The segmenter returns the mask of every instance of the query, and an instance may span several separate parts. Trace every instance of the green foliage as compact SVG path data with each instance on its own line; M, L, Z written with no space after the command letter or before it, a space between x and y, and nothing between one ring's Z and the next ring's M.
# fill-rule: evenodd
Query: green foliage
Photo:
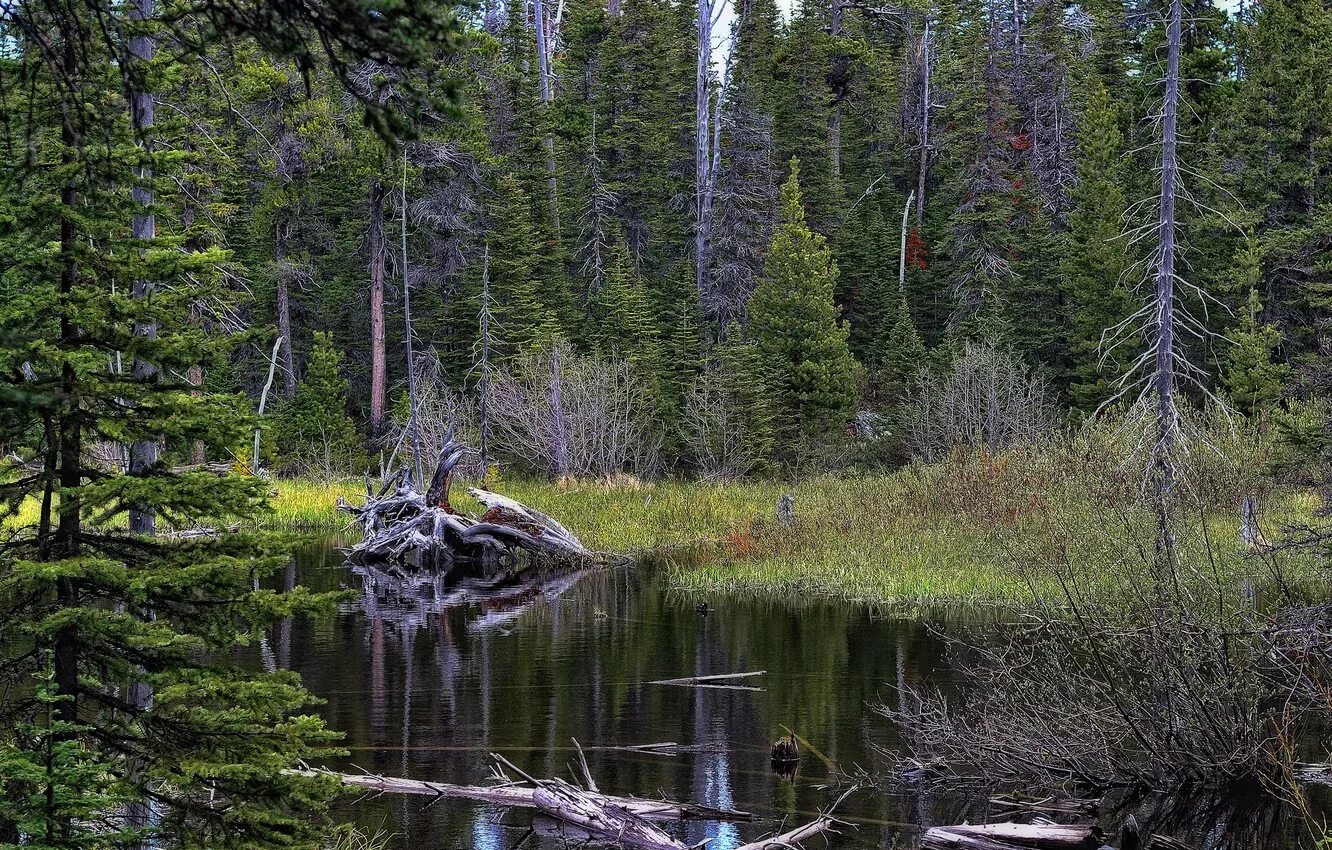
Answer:
M1291 375L1289 366L1273 361L1273 356L1281 341L1281 333L1274 325L1260 323L1263 306L1256 290L1251 289L1246 312L1234 337L1234 346L1230 349L1224 379L1232 402L1248 416L1258 416L1279 399Z
M363 443L347 413L349 381L342 374L342 354L335 348L331 334L316 331L304 378L298 383L294 399L279 410L278 450L288 463L306 471L318 470L327 474L354 472L365 461Z
M750 330L771 377L775 421L782 443L825 440L845 426L854 410L860 368L848 348L849 327L838 319L833 294L838 272L825 239L806 225L799 183L799 164L792 160L790 176L782 188L782 221L773 235L763 276L749 303Z
M1081 110L1083 131L1079 137L1078 184L1071 190L1067 232L1063 236L1063 254L1060 266L1062 291L1069 305L1067 339L1071 376L1069 395L1073 406L1086 416L1113 396L1137 348L1130 340L1114 346L1113 331L1134 311L1133 296L1124 278L1129 260L1126 240L1120 236L1127 203L1121 173L1123 141L1116 107L1101 79L1094 77L1087 81Z
M696 378L686 402L685 417L689 432L686 437L697 465L709 478L736 478L751 474L761 475L771 470L774 447L772 403L763 358L757 346L745 337L738 324L733 322L727 327L724 341L717 347L712 365Z

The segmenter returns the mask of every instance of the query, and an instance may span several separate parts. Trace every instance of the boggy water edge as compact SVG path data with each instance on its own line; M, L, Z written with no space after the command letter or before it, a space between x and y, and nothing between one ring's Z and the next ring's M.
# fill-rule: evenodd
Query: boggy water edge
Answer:
M897 707L903 686L937 685L965 700L941 636L950 624L888 617L860 605L800 600L777 602L737 597L702 598L670 592L660 571L649 569L595 569L572 582L523 597L465 605L426 574L407 582L345 564L333 538L303 548L279 580L320 590L348 587L356 595L333 616L287 623L275 630L264 653L266 663L296 670L314 693L327 701L321 710L351 754L329 767L461 784L481 784L489 780L488 753L499 752L529 774L569 778L577 738L603 791L665 797L754 812L759 820L748 824L685 823L678 838L725 850L814 816L858 775L886 776L900 743L894 727L874 707ZM369 831L391 834L393 846L454 848L566 847L568 838L528 817L464 801L383 796L345 801L341 814ZM912 847L925 826L984 820L993 809L984 796L907 781L863 789L842 805L841 817L857 827L832 840L836 848ZM1298 827L1249 798L1226 817L1263 824L1251 833L1250 847L1304 847ZM687 688L650 684L659 679L763 670L752 682L762 691ZM769 747L790 729L808 742L793 778L774 772ZM617 748L665 742L681 745L675 756ZM1208 843L1207 824L1194 823L1199 848Z

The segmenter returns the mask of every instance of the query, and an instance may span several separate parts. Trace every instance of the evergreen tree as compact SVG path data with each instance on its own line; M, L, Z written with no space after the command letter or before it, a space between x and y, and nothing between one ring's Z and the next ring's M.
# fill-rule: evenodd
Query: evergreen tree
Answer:
M1251 290L1246 310L1229 353L1224 379L1231 401L1241 411L1251 417L1257 417L1279 399L1291 374L1290 366L1274 361L1274 354L1281 342L1281 333L1275 326L1260 322L1263 306L1256 290Z
M879 355L880 369L879 379L880 389L886 397L900 399L908 390L925 363L927 351L904 299L899 304L896 321L879 344L880 351Z
M594 352L604 357L619 356L631 362L656 393L660 402L663 361L658 331L653 320L654 310L638 276L632 270L627 248L621 239L616 239L612 244L602 287L589 301L587 338L591 343Z
M200 444L227 453L243 445L252 426L243 398L190 383L192 369L225 363L230 345L219 331L239 308L220 280L225 254L191 239L193 224L170 214L199 207L174 193L190 182L174 180L185 145L166 121L150 129L137 110L218 42L280 52L314 79L348 78L348 63L375 55L409 68L452 47L459 28L450 8L426 1L406 4L391 19L369 4L264 7L229 0L171 10L170 26L153 16L151 3L122 7L34 0L0 22L0 98L7 119L0 123L0 383L6 403L0 442L12 451L0 468L0 709L0 843L67 848L121 846L132 840L187 847L316 848L325 839L319 821L336 783L286 773L305 759L322 758L332 740L295 674L250 672L230 664L233 653L279 620L319 608L325 601L306 592L256 591L256 582L287 559L275 542L246 534L185 541L129 533L124 522L132 509L177 530L251 519L266 485L257 479L173 469ZM126 475L114 460L116 448L138 443L162 447L154 460ZM372 105L366 115L385 135L405 128L398 116ZM169 34L178 37L150 60L141 45ZM143 235L141 224L155 215L156 231ZM35 519L18 514L24 505L37 505Z
M499 358L510 358L548 342L560 333L561 329L549 302L542 297L545 282L539 277L541 248L532 219L532 209L518 179L509 174L502 174L495 181L495 195L489 207L489 230L491 235L489 276L493 307L493 355Z
M1068 305L1067 342L1070 365L1069 397L1076 409L1088 415L1116 392L1116 385L1125 372L1136 345L1103 346L1103 339L1136 309L1128 284L1123 278L1128 264L1126 240L1121 236L1126 205L1120 169L1123 155L1117 110L1099 77L1088 80L1079 143L1078 182L1071 191L1067 233L1063 234L1061 268L1063 292Z
M739 324L732 321L715 351L709 368L696 377L685 403L685 419L690 431L685 435L696 462L705 474L727 477L766 473L770 468L774 446L772 408L762 355L754 343L745 338Z
M298 385L294 399L282 410L279 437L280 452L306 470L321 470L327 473L354 471L364 453L353 423L347 414L349 382L342 372L342 354L334 347L331 333L315 332L305 374Z
M770 373L775 423L788 452L796 449L792 442L824 440L844 426L854 412L859 368L848 347L849 327L839 320L833 297L838 271L824 237L808 229L800 190L798 161L791 161L791 175L782 188L782 217L770 245L762 279L751 298L749 308L751 333Z

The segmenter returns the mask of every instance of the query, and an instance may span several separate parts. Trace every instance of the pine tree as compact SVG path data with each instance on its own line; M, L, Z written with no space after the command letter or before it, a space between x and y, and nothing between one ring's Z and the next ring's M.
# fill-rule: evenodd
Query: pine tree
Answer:
M0 842L77 849L153 839L168 847L317 848L325 837L319 823L335 783L288 774L285 769L326 755L332 739L295 674L251 672L229 663L235 651L281 619L322 608L327 601L306 592L255 591L256 581L288 560L280 546L256 535L227 535L188 542L130 533L124 523L132 508L178 530L252 519L267 487L257 479L173 469L201 443L221 453L243 446L252 426L245 399L190 383L191 369L223 363L232 354L219 317L236 316L239 306L220 280L225 253L190 240L192 224L171 214L197 203L178 196L177 166L188 148L165 121L148 132L121 93L158 93L220 40L280 51L313 76L346 76L347 62L374 55L411 67L452 48L459 27L447 6L414 3L390 20L368 5L265 7L228 1L172 10L171 33L190 35L150 59L127 45L168 32L148 3L133 10L35 0L22 8L36 27L1 25L0 99L5 105L0 167L0 384L5 403L0 442L19 459L0 461L0 671ZM136 443L162 446L155 460L127 475L114 459L116 448ZM387 134L403 124L374 107L368 118ZM156 231L145 236L137 226L152 214ZM37 505L35 519L20 517L20 506ZM151 825L141 814L148 804L160 815Z
M280 418L279 447L282 454L307 470L319 470L328 473L353 471L365 459L361 441L347 413L349 382L342 372L342 355L334 346L331 333L315 332L304 376L298 385L294 399L282 410Z
M927 351L904 299L899 304L896 321L879 344L879 361L880 365L879 382L881 392L889 399L899 399L906 393L925 364Z
M660 403L663 360L657 328L653 320L654 311L641 281L632 269L628 251L621 238L612 243L602 287L589 301L587 338L591 343L594 352L604 357L619 356L631 362L656 394Z
M1136 346L1103 347L1102 341L1135 310L1132 294L1123 278L1128 262L1126 239L1121 237L1126 203L1120 171L1123 154L1117 111L1099 77L1088 80L1078 148L1078 182L1071 192L1067 231L1062 237L1060 269L1064 294L1068 305L1067 348L1071 368L1069 394L1074 408L1088 415L1114 394Z
M493 302L494 355L501 359L510 358L551 341L561 330L554 311L543 297L543 281L539 276L541 247L538 242L529 201L517 178L509 174L502 174L495 180L495 197L489 206L490 256L490 285Z
M838 271L824 237L808 229L800 191L798 161L792 160L790 175L781 192L782 219L774 234L762 278L749 304L751 333L771 375L775 423L788 452L804 448L792 445L798 441L817 441L833 435L848 422L855 408L859 368L848 347L849 327L838 319L833 296Z
M714 351L711 366L696 377L685 402L684 416L689 432L684 436L696 461L705 474L727 478L766 473L770 469L774 445L772 405L762 356L756 345L745 337L738 323L732 322L727 328L723 339Z
M1224 378L1230 399L1240 411L1251 417L1257 417L1279 399L1291 375L1290 366L1274 361L1274 354L1281 343L1281 333L1275 326L1260 322L1263 306L1256 289L1250 291L1246 312L1234 337L1234 346L1228 351L1228 360Z

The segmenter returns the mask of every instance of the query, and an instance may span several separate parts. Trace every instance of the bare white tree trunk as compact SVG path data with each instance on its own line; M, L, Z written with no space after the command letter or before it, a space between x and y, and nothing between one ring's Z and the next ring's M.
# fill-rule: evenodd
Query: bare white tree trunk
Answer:
M533 25L537 43L538 71L540 79L540 95L546 115L549 117L549 108L553 100L553 86L550 50L545 10L543 0L533 0ZM553 135L547 132L542 142L546 150L546 168L552 230L558 232L560 227L558 203L558 188Z
M482 303L480 315L480 337L481 341L479 399L479 425L480 431L479 450L481 463L483 470L489 471L489 448L490 426L489 408L490 386L490 321L491 315L488 271L489 267L489 247L486 243L483 256L482 285Z
M265 410L268 396L273 382L280 351L285 341L283 336L279 334L274 344L270 357L269 369L267 375L267 379L261 393L257 413L260 418ZM261 427L256 427L253 437L252 474L258 475L260 467Z
M899 294L905 300L905 273L908 235L908 222L915 195L914 191L909 194L904 207L901 226L901 235L899 259Z
M717 80L712 72L713 32L725 11L727 0L698 0L696 56L695 197L695 268L697 293L705 301L711 269L712 214L720 165L721 114L729 73L729 55L734 51L734 32L732 38L732 50L728 51L728 66Z
M922 61L922 96L920 125L918 133L920 147L917 186L915 194L916 202L916 220L918 227L922 222L926 195L925 191L931 145L930 136L931 102L932 95L931 84L932 69L931 36L931 21L926 17L921 41Z

